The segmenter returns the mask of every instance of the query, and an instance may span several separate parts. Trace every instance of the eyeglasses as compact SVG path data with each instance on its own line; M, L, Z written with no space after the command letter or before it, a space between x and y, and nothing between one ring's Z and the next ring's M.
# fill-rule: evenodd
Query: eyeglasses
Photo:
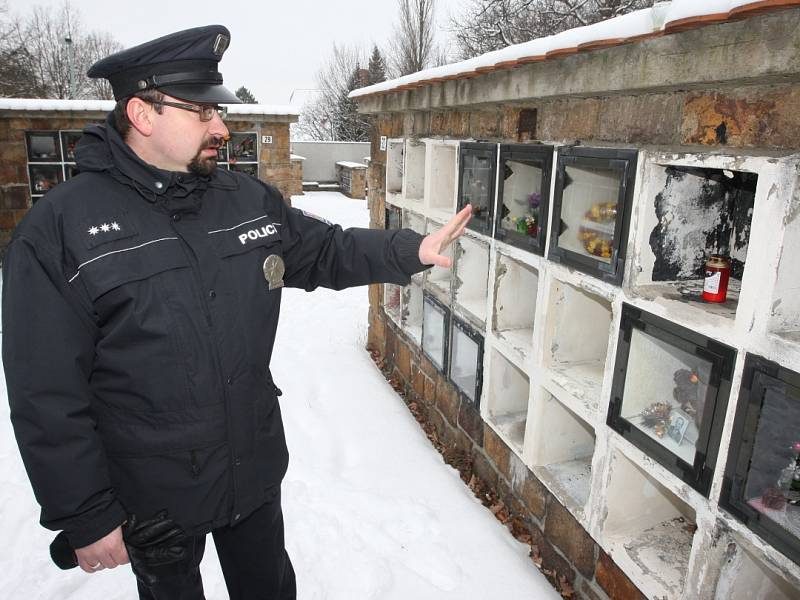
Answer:
M199 114L200 121L205 122L212 120L215 114L218 115L222 119L226 118L227 114L227 107L222 107L214 105L197 105L185 103L180 103L162 100L163 101L150 101L151 104L156 105L165 105L197 113Z

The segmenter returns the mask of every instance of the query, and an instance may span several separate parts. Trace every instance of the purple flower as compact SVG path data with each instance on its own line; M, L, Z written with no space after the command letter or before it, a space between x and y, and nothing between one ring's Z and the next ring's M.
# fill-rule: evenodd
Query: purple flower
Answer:
M800 453L800 441L796 442L792 445L792 450L796 452Z
M541 199L541 194L534 192L528 196L529 205L531 208L535 208L539 207Z

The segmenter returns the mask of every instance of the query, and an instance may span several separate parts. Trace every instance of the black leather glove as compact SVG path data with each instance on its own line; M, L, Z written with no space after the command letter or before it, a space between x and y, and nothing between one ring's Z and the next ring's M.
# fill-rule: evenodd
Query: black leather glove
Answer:
M180 575L188 573L192 557L189 548L191 540L181 528L167 516L167 511L163 510L151 519L140 522L135 515L130 515L128 520L123 526L123 537L134 573L148 586L154 585L160 578Z

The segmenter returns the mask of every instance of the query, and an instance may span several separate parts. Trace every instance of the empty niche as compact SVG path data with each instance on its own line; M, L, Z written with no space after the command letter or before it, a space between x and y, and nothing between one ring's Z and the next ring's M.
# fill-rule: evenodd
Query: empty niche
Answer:
M457 242L455 280L455 303L464 313L482 327L485 323L488 292L489 246L463 235Z
M530 384L528 376L513 364L498 351L493 349L490 356L490 378L487 392L488 412L488 417L490 421L501 434L520 454L523 448L528 409L528 403Z
M402 194L404 141L400 140L389 140L387 145L386 170L386 185L387 199L389 199L389 195L397 195Z
M453 272L452 268L434 266L427 271L426 282L426 288L446 303L450 301L452 296L451 291L451 281ZM454 244L450 244L440 253L453 261L454 257ZM429 220L427 224L428 228L427 231L432 232L437 230L443 226L442 224Z
M671 600L679 598L684 587L696 524L696 516L693 509L651 476L620 453L616 451L612 458L611 473L607 493L607 515L603 528L603 534L613 559L643 592L649 597L665 598Z
M495 293L494 310L492 316L492 329L495 334L507 342L526 357L531 354L538 285L538 272L533 268L502 254L498 254L495 281Z
M596 410L599 402L607 355L612 317L611 303L603 298L555 279L550 294L548 333L545 348L544 362L549 371L551 378L592 411Z
M423 203L425 180L425 168L426 146L424 142L413 140L407 140L405 152L405 164L403 188L403 197L406 202L419 203Z
M732 542L728 545L727 559L720 572L714 600L797 600L800 596L800 590L770 569L758 558L740 544Z
M582 513L588 500L591 486L591 469L596 437L593 428L564 405L552 394L544 392L540 409L536 411L536 417L533 453L533 461L537 475L575 513Z
M401 327L407 334L417 345L421 345L422 335L423 309L423 291L421 285L414 282L404 288L403 293L403 299Z
M452 144L438 143L433 142L428 147L430 168L426 178L427 189L426 194L427 207L433 211L439 212L446 216L455 214L456 201L457 165L458 147Z
M735 317L742 279L746 263L758 176L753 173L723 169L654 165L651 188L652 204L646 217L647 228L642 245L642 274L638 276L640 291L644 294L690 303L707 311L729 318ZM730 257L731 271L727 299L725 303L709 303L702 300L706 261L713 253Z

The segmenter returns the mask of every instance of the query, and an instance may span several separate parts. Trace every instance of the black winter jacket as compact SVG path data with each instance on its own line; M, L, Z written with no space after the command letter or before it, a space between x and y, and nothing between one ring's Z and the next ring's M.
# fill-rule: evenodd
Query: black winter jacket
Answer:
M275 254L285 261L284 285L311 290L319 286L337 289L377 282L408 283L410 275L424 268L417 258L421 236L409 230L342 229L288 207L275 189L247 175L218 169L211 178L161 171L139 160L108 121L105 126L88 126L77 151L80 174L52 190L33 207L14 233L3 264L3 357L15 434L47 528L65 531L73 547L82 547L106 535L133 513L148 517L165 508L188 532L203 533L223 524L235 524L275 494L289 461L276 389L269 368L280 308L281 289L270 290L262 269L266 258Z

